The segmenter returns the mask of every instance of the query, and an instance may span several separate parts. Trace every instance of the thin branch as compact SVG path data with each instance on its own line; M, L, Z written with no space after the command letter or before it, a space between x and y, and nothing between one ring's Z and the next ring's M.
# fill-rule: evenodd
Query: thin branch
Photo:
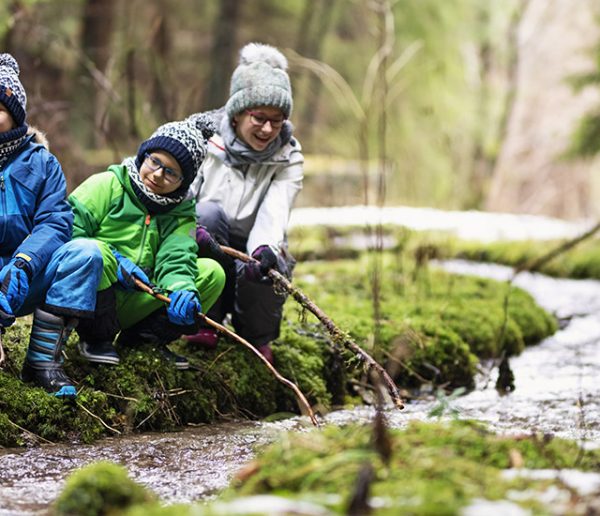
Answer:
M110 426L101 418L87 409L84 405L77 401L77 405L88 414L94 418L100 421L100 422L104 427L120 436L123 433L118 430Z
M139 403L139 400L135 398L126 396L118 395L102 391L98 391L101 392L107 396L134 402Z
M398 390L396 386L385 369L366 352L351 339L347 333L338 328L332 320L305 294L298 288L292 285L290 281L277 271L271 269L268 273L269 276L277 286L291 295L299 304L313 313L325 327L333 338L334 342L342 344L353 352L371 368L378 372L385 384L397 408L403 409L404 405ZM244 262L257 261L248 255L237 250L226 246L221 246L221 249L227 254Z
M305 414L309 416L312 423L316 426L320 426L307 400L298 387L294 383L283 377L261 353L250 343L232 331L201 313L199 313L200 318L207 324L211 326L247 348L254 353L273 374L277 380L293 390L297 397L301 408ZM148 286L136 279L136 284L139 289L168 304L172 301L166 296L155 292Z
M26 429L15 423L7 417L7 421L18 429L28 434L32 435L32 436L49 444L55 444L55 443L36 434Z
M159 409L159 407L156 407L151 413L136 426L136 429L139 428L155 414Z
M600 221L590 229L577 237L576 237L561 244L544 255L536 259L516 268L513 275L513 278L521 272L527 271L532 272L537 270L550 261L559 255L571 249L583 241L591 237L600 230Z

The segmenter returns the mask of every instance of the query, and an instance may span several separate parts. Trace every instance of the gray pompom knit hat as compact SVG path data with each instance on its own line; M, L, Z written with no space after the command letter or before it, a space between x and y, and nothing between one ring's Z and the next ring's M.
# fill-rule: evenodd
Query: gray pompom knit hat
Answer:
M18 77L20 72L19 66L13 56L7 53L0 53L0 102L7 108L18 127L24 125L26 114L26 107L27 99L25 90Z
M179 122L170 122L159 127L150 138L141 143L136 158L136 164L139 170L145 158L145 154L160 150L166 151L174 157L181 167L184 178L180 187L177 191L187 189L193 180L205 157L207 150L205 138L201 131L191 122L186 120Z
M225 107L229 119L233 119L234 115L252 107L269 106L280 108L287 119L291 114L293 105L291 85L287 71L287 60L280 51L271 46L258 43L249 43L241 49L240 54L239 64L232 74L230 89L230 96Z

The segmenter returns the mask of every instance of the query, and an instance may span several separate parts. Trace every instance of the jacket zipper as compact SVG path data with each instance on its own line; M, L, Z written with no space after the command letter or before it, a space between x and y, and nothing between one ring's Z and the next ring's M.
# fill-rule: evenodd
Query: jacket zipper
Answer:
M4 171L2 169L0 172L0 190L2 209L0 216L1 229L0 236L0 242L4 242L6 231L6 218L7 214L6 201L6 191L4 175Z
M151 218L150 214L147 214L145 219L143 228L142 239L138 256L136 263L139 265L141 261L144 247L147 233L151 220Z

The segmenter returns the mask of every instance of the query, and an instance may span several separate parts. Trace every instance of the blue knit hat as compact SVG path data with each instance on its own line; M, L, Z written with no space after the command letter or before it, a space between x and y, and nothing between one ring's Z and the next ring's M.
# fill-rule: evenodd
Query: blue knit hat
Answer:
M233 119L235 115L251 107L266 106L280 108L287 119L291 115L293 105L291 85L287 71L287 60L275 47L258 43L250 43L241 49L239 64L233 72L230 87L230 96L225 107L229 119Z
M27 99L25 90L18 77L20 72L18 64L12 55L3 52L0 56L0 102L8 109L18 128L24 124L26 116L26 107Z
M202 133L192 122L186 120L181 122L170 122L159 127L148 140L143 141L138 150L136 158L136 164L140 169L146 154L159 150L166 151L176 159L182 170L184 178L181 186L178 190L187 188L192 182L206 155L207 150L205 138Z

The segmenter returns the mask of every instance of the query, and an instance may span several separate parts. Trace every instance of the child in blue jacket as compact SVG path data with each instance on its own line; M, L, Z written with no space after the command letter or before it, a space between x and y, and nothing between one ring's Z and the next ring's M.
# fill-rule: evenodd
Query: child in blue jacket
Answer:
M12 325L17 317L35 312L29 355L35 367L24 368L24 379L31 380L58 396L71 396L75 390L62 371L61 347L68 335L75 317L84 312L93 313L94 307L82 307L73 304L74 293L96 288L89 280L82 281L77 272L88 265L83 257L72 256L68 261L64 259L65 251L69 249L73 222L73 215L66 197L66 183L59 161L48 151L44 136L26 125L26 93L20 81L18 64L10 54L0 54L0 332Z

